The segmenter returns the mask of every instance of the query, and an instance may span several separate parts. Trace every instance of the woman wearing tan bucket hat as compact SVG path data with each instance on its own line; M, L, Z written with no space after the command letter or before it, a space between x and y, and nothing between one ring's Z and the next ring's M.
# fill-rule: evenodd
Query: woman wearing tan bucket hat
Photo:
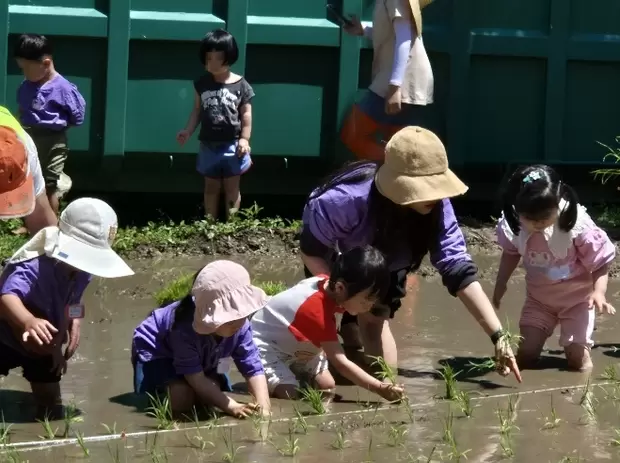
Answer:
M384 164L360 161L344 167L332 175L310 195L303 213L303 228L300 241L302 257L307 272L316 275L329 273L327 262L335 248L346 250L356 246L371 244L381 250L387 258L392 275L391 287L388 296L369 313L358 316L359 332L353 329L356 318L343 316L341 331L345 344L355 344L354 334L360 334L366 356L382 355L392 366L397 364L396 345L388 323L400 306L400 299L404 296L407 274L418 269L424 256L430 252L431 262L442 276L443 284L453 296L458 297L492 340L502 375L512 371L520 382L521 377L513 354L505 339L501 324L488 298L477 280L477 269L466 249L466 244L454 213L450 198L464 194L468 189L449 168L445 148L437 136L428 130L418 127L406 127L395 134L386 146Z
M434 77L430 61L426 52L422 36L422 10L433 0L375 0L372 25L364 27L357 17L351 17L350 24L344 25L344 30L352 35L365 36L372 40L373 48L372 80L368 90L359 102L354 104L342 128L341 137L344 143L357 157L372 160L382 160L384 155L384 146L376 140L389 140L392 135L402 127L414 125L423 126L433 130L440 129L431 118L435 113L428 107L433 103L434 93Z

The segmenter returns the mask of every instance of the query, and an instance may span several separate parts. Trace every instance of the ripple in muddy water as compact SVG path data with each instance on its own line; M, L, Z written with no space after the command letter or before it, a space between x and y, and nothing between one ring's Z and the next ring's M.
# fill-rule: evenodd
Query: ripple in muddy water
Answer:
M85 299L87 313L82 330L82 342L62 384L64 400L75 402L83 413L83 420L72 427L84 436L89 456L73 441L42 441L43 427L32 420L32 404L27 383L16 371L1 382L0 403L6 424L12 423L9 438L15 449L4 449L6 461L107 461L196 462L217 461L256 462L269 461L328 462L400 461L404 462L455 461L488 462L507 460L526 463L594 461L620 461L620 435L617 429L620 401L619 333L617 317L599 318L593 352L595 369L589 382L589 375L567 372L555 335L548 341L540 369L524 371L522 384L491 372L470 371L470 364L479 362L492 353L491 343L457 299L450 296L437 280L411 279L408 294L392 325L399 349L399 381L406 385L413 411L409 413L405 405L376 404L371 394L346 384L338 387L339 400L331 403L327 415L306 417L305 422L296 421L291 402L274 401L274 418L269 425L221 418L216 424L201 422L200 430L191 422L177 424L179 429L154 435L158 423L144 413L144 405L133 396L130 346L133 329L155 306L151 295L176 276L199 269L208 259L181 259L134 263L136 275L122 280L94 280ZM246 265L255 280L282 280L291 286L304 276L298 259L232 259ZM508 291L499 317L516 327L524 290L522 278L515 278ZM446 388L437 371L447 364L460 373L456 385L471 401L452 402L441 400ZM496 259L479 258L485 291L490 294ZM235 376L240 400L245 400L241 376ZM615 295L620 288L614 281L608 294ZM52 427L62 432L63 422L53 422Z

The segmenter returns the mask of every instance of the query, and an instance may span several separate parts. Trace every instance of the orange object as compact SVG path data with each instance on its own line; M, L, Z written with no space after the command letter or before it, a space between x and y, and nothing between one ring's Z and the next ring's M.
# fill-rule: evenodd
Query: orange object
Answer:
M380 124L362 110L359 105L354 104L344 122L341 132L341 140L345 145L357 158L375 161L383 161L385 145L390 138L402 127Z

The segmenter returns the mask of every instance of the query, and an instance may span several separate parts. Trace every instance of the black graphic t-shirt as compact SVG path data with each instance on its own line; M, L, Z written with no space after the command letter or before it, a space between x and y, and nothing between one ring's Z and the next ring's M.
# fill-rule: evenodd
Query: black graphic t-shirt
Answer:
M207 143L232 142L238 139L241 131L240 107L250 102L255 95L253 89L243 77L238 81L233 83L220 83L215 81L210 73L206 74L194 81L194 87L201 99L201 127L199 135L199 141Z

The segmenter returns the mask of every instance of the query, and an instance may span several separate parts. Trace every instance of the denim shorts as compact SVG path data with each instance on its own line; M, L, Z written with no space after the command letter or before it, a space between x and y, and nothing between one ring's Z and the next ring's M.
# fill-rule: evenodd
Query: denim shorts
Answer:
M137 359L133 359L134 377L134 392L137 394L149 394L154 396L158 394L166 394L166 388L169 383L175 380L183 379L183 376L176 373L171 359L155 359L148 362L143 362ZM220 385L220 389L225 392L232 392L232 386L228 374L213 373L204 373Z
M231 143L209 144L201 142L196 163L196 169L202 176L210 178L219 179L233 177L241 175L251 168L252 162L250 155L246 154L241 157L237 156L237 150L238 142Z
M8 376L10 370L21 367L23 371L23 376L29 383L59 383L62 377L53 372L54 361L52 356L40 356L30 357L25 355L19 351L0 343L0 376Z

